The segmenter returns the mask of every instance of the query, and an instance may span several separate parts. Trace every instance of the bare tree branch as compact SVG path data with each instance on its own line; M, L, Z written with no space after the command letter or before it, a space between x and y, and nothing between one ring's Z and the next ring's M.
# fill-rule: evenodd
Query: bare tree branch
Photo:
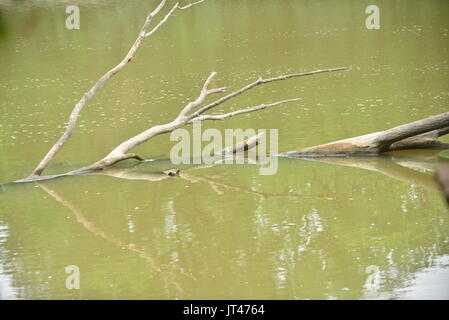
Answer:
M259 85L291 78L316 74L326 72L345 70L347 68L333 68L335 69L320 70L304 73L290 74L268 79L259 79L252 83L203 107L189 115L194 109L199 107L205 100L208 95L223 92L226 88L219 88L209 89L210 84L215 76L216 72L212 72L207 78L204 83L198 98L187 104L173 121L167 123L154 126L126 140L117 146L108 154L100 160L90 165L74 171L63 174L44 177L31 176L14 182L24 182L45 180L63 176L79 174L85 173L94 170L102 169L113 165L120 161L133 158L139 160L143 160L144 158L134 153L129 153L130 150L139 145L158 135L171 132L178 128L189 124L195 121L212 120L221 120L238 115L257 111L284 103L294 102L299 100L299 98L283 100L272 103L260 105L235 111L221 115L205 115L201 116L201 114L223 103L228 100L241 94ZM258 138L255 138L255 143L258 143Z
M227 118L233 117L241 114L248 113L264 109L270 107L285 103L298 101L302 99L299 98L293 98L295 99L291 99L283 100L268 104L263 104L256 106L248 108L242 109L232 112L220 115L205 115L199 116L191 120L188 121L190 122L198 121L211 120L223 120Z
M169 11L164 17L156 26L152 28L152 30L147 33L144 34L144 38L146 38L153 34L158 30L160 26L164 24L173 13L178 7L177 8L178 3L176 3Z
M197 99L187 104L178 116L182 118L187 116L187 114L204 102L204 101L209 94L218 93L224 92L227 89L225 88L208 89L210 83L215 76L217 72L212 72L206 80L200 93L200 94Z
M151 30L147 31L152 20L165 6L167 0L162 0L158 6L147 16L137 38L125 58L116 66L104 74L82 98L76 105L71 114L68 125L64 133L41 161L29 177L15 182L38 181L58 177L83 173L87 171L105 168L123 160L130 159L145 160L141 156L134 153L128 153L131 149L149 140L154 136L170 132L194 121L213 120L221 120L238 115L253 112L284 103L293 102L300 99L289 99L239 110L220 115L201 115L207 111L257 86L268 83L298 77L312 75L320 73L344 70L347 68L337 68L285 75L273 78L265 79L260 78L254 82L215 101L197 110L209 95L224 92L225 88L218 88L208 89L216 73L212 72L205 81L198 97L185 106L173 121L152 127L121 143L102 159L89 166L63 174L44 177L39 177L50 162L69 139L75 128L77 120L83 108L95 94L99 90L104 86L105 82L122 69L130 62L143 40L156 32L173 14L178 9L183 10L205 1L200 0L181 7L177 2L168 12Z
M176 9L183 10L184 10L193 6L194 5L199 4L205 1L206 0L202 0L192 3L189 4L185 6L179 6L179 3L176 3L165 16L152 30L145 34L145 38L149 37L151 35L155 32L156 32L159 27L167 21L169 17L173 14Z
M337 71L346 70L346 68L334 68L332 69L319 70L303 73L299 73L287 75L283 75L278 77L266 79L259 78L259 79L221 98L216 101L209 104L203 107L191 115L189 119L193 119L207 111L223 103L228 100L237 96L253 88L262 84L289 79L295 77L307 76L327 72L332 72Z
M318 70L310 72L285 75L273 78L265 79L260 78L254 82L201 108L189 116L185 115L201 104L209 94L224 91L224 88L212 89L207 89L216 72L211 73L205 82L198 98L185 106L176 119L168 123L152 127L129 139L121 143L102 159L91 165L82 169L89 170L95 170L110 166L120 161L124 160L128 152L133 148L141 144L158 135L170 132L196 120L201 121L198 116L207 111L259 85L292 78L317 74L327 72L346 70L346 68L332 68L334 69ZM229 117L241 114L256 111L286 102L296 101L298 99L289 99L269 104L265 104L250 108L232 112L222 116ZM207 117L203 120L218 120L214 118L221 116L209 116L213 118Z
M206 0L201 0L194 2L184 6L178 6L179 9L183 10L188 8L194 5L204 2Z
M204 1L203 0L192 3L183 7L179 7L177 2L175 5L169 12L151 31L147 33L147 30L152 20L162 9L165 6L166 0L162 0L158 6L151 13L147 15L145 22L141 29L137 38L129 51L122 61L103 75L88 92L87 91L75 106L70 115L68 124L64 133L52 147L33 171L31 176L41 175L50 162L70 138L76 126L77 120L83 108L87 104L97 91L99 91L110 78L121 70L129 63L140 46L141 42L156 31L163 24L164 24L176 9L180 9L182 10Z

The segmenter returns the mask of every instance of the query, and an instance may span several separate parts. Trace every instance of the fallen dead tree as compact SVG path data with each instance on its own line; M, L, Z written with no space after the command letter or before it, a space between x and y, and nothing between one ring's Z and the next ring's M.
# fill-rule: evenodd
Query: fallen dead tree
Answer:
M176 10L183 10L205 1L203 0L198 1L182 7L177 2L152 29L148 31L151 21L164 8L166 0L162 1L148 16L138 36L125 58L116 66L103 75L75 106L71 113L67 127L64 133L52 147L29 176L14 182L25 182L46 180L62 176L82 174L110 167L123 160L134 159L142 161L146 158L131 151L132 149L158 135L168 133L197 121L222 120L239 115L256 111L286 103L294 102L301 99L295 98L257 105L222 114L211 114L212 109L258 86L287 79L345 70L347 68L334 68L301 73L288 74L266 79L260 78L204 106L207 97L225 92L227 88L210 88L212 82L217 73L213 72L207 77L197 98L183 107L175 119L167 123L154 126L122 142L100 160L82 168L62 174L42 176L44 170L71 136L76 126L77 119L84 107L97 91L101 89L110 78L125 67L133 58L142 41L143 41L158 30ZM334 142L297 151L288 152L280 155L301 157L347 155L377 155L384 152L414 148L442 148L448 146L437 141L438 137L449 132L449 112L400 126L384 131ZM258 144L248 145L244 143L236 148L244 150ZM256 138L251 142L259 142Z
M26 178L14 181L17 182L27 182L45 180L63 176L81 174L106 168L124 160L133 159L144 161L144 157L135 153L129 153L130 150L158 135L169 133L177 129L197 121L213 121L222 120L239 115L253 112L283 104L300 100L300 98L294 98L253 106L222 114L205 114L210 110L239 95L260 85L292 78L313 75L321 73L345 70L347 68L332 68L334 69L317 70L309 72L284 75L277 77L265 79L261 78L208 104L204 106L200 107L209 95L225 92L226 88L219 88L209 89L209 86L217 72L212 72L206 80L198 97L184 106L178 115L175 119L167 123L154 126L123 142L117 146L108 154L103 158L96 162L88 166L69 172L57 175L41 176L42 171L48 165L49 161L46 164L39 172L35 172ZM248 147L244 144L238 147L244 149Z
M449 133L449 112L444 113L402 125L383 131L332 142L296 151L292 151L281 154L281 156L304 157L341 156L356 155L375 156L386 152L411 149L426 149L431 148L440 149L449 148L449 144L442 143L437 140L439 137Z
M282 100L241 109L223 114L208 114L212 109L241 94L258 86L273 82L285 80L292 78L313 75L321 73L345 70L347 68L336 68L284 75L266 79L261 78L206 105L202 106L208 96L225 92L226 88L208 88L216 74L212 72L206 80L198 97L183 107L175 119L167 123L154 126L133 137L126 140L114 148L111 152L101 159L90 165L77 170L61 174L48 176L41 176L44 170L71 136L76 126L76 121L87 102L104 86L105 82L122 69L131 61L141 42L159 29L177 9L182 10L205 1L203 0L198 1L182 7L177 3L171 8L162 20L149 31L147 31L152 20L164 7L166 0L163 0L154 11L148 15L140 32L129 52L121 62L101 77L95 84L81 99L72 110L66 130L28 177L14 182L25 182L45 180L62 176L80 174L106 168L124 160L131 159L143 161L144 157L135 153L130 152L130 150L158 135L171 132L181 127L197 121L222 120L242 114L249 113L286 103L298 101L299 98Z
M147 15L145 22L141 29L137 38L127 54L120 63L108 71L101 77L97 81L91 89L85 93L73 109L70 115L67 127L63 134L47 153L38 165L32 172L31 176L39 176L41 174L63 146L64 146L71 136L76 126L77 120L82 110L97 92L105 85L106 81L123 69L134 57L134 55L144 40L156 32L168 19L176 10L183 10L188 8L193 5L203 2L205 0L201 0L186 6L180 6L177 2L158 24L157 24L149 31L147 31L153 19L163 8L167 0L163 0L154 11Z

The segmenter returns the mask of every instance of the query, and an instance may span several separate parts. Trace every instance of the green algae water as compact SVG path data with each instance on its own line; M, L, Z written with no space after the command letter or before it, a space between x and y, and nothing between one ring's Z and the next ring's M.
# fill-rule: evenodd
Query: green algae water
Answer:
M0 184L0 289L0 299L415 299L449 299L449 210L434 181L433 172L441 159L436 152L401 152L376 158L349 158L308 160L279 158L276 175L260 175L258 165L221 165L185 170L173 178L159 173L174 166L167 160L174 143L164 134L134 149L145 157L159 160L132 167L131 161L97 174L62 178L38 183L12 184L8 182L27 176L61 135L73 106L101 75L124 58L144 22L145 14L157 6L157 1L71 1L80 8L80 30L66 29L66 1L0 1ZM204 128L278 129L280 152L377 131L447 111L449 92L449 1L375 1L380 9L380 30L366 29L366 1L239 1L209 0L175 15L158 32L143 42L132 63L111 79L84 108L73 136L47 169L48 174L65 172L94 162L110 152L114 146L153 125L171 121L188 101L196 98L205 78L213 71L218 72L213 86L236 89L258 78L335 67L348 67L346 71L287 80L257 88L220 107L219 112L300 96L302 100L219 122L204 123ZM80 289L68 289L66 267L77 266L80 276Z

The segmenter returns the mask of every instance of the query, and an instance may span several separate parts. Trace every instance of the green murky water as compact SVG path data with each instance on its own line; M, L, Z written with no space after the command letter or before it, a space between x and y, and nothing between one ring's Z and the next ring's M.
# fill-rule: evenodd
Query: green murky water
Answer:
M127 298L148 299L199 298L294 299L449 298L449 212L432 178L438 159L436 152L404 152L382 158L325 160L279 159L277 175L261 176L257 165L217 165L209 168L191 169L172 179L157 173L174 166L162 160L127 169L131 162L97 175L70 177L35 184L5 185L0 189L0 298L52 299ZM237 88L257 78L331 67L349 67L350 71L293 79L259 88L223 106L219 111L301 96L299 102L224 121L204 124L204 128L278 128L280 152L379 130L448 110L449 86L449 3L445 1L375 1L380 9L381 29L367 31L365 24L367 1L210 1L176 15L158 33L143 43L134 62L111 80L82 113L77 130L46 173L63 172L93 162L111 150L118 143L152 125L171 121L185 103L195 97L210 71L219 72L213 85ZM156 4L143 1L77 1L81 11L81 30L66 30L65 2L0 1L0 182L4 184L27 175L61 134L71 108L103 72L121 60L133 42L148 10ZM148 158L167 159L173 144L165 134L135 149ZM72 265L80 267L80 289L67 290L65 267Z

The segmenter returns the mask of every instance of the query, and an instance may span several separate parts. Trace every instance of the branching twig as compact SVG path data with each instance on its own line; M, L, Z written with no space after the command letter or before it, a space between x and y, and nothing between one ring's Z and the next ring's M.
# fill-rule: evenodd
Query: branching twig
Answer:
M283 75L278 77L266 79L259 78L259 79L225 96L214 102L207 105L200 109L196 112L191 115L190 120L194 119L201 114L223 103L228 100L237 96L257 86L271 82L279 81L289 79L295 77L307 76L327 72L332 72L337 71L346 70L346 68L334 68L332 69L319 70L303 73L299 73L287 75Z
M226 101L243 93L259 85L291 78L317 74L320 73L344 70L347 68L334 68L332 69L320 70L304 73L290 74L268 79L264 79L260 78L254 82L201 108L199 107L205 100L207 96L217 93L224 92L226 88L219 88L209 89L209 86L216 73L212 72L207 78L204 83L198 98L190 102L181 110L179 114L173 121L163 124L154 126L123 142L116 147L102 159L90 165L74 171L65 174L46 177L31 176L27 178L15 181L16 182L26 182L50 179L56 177L79 174L94 170L102 169L113 165L120 161L132 158L140 160L144 158L134 153L129 153L130 150L139 145L158 135L171 132L178 128L189 124L195 121L214 120L221 120L238 115L257 111L284 103L299 101L299 98L289 99L242 109L220 115L201 115L205 112L220 105ZM193 111L198 107L198 111Z
M178 8L182 10L186 9L194 5L204 2L206 0L200 0L195 2L194 2L184 6L179 6L178 4Z
M75 106L70 115L68 124L64 133L52 147L38 165L32 172L31 176L40 176L50 162L70 138L76 126L77 120L83 108L90 100L104 85L110 78L121 70L132 60L142 41L156 31L160 26L166 22L176 9L180 9L182 10L199 3L203 2L203 0L181 7L176 3L174 7L168 13L151 31L147 33L147 30L152 20L162 9L165 6L166 0L162 0L158 6L147 16L144 24L140 31L138 36L133 45L123 60L117 65L104 74L94 85L89 91L85 93L78 103Z
M285 103L298 101L302 99L299 98L294 98L296 99L290 99L279 101L273 103L267 104L263 104L256 106L248 108L242 109L232 112L220 115L201 115L191 120L188 121L191 122L195 121L212 120L222 120L241 114L248 113L264 109L270 107Z
M215 76L217 72L212 72L206 80L200 93L200 94L197 99L187 104L179 114L179 118L184 118L188 116L188 113L205 101L206 97L211 94L224 92L226 89L225 87L221 88L212 89L208 89L210 83Z
M131 149L141 144L158 135L174 131L176 129L195 121L223 119L241 114L257 111L269 107L278 105L282 103L297 101L299 98L284 100L268 104L264 104L254 107L243 109L222 115L207 115L200 118L200 115L209 110L220 105L226 101L243 93L259 85L291 78L317 74L320 73L344 70L347 68L335 68L333 69L320 70L304 73L290 74L268 79L264 79L260 78L256 81L203 107L189 115L188 113L192 111L201 104L205 100L207 96L214 93L223 92L225 88L208 89L208 87L216 73L214 72L209 75L204 84L199 97L195 100L187 104L181 111L174 121L164 124L155 126L146 130L135 136L121 143L102 159L87 167L83 168L85 170L95 170L104 168L113 165L118 162L129 158L128 153Z
M178 128L196 121L213 120L221 120L242 114L253 112L284 103L296 102L300 98L289 99L242 109L220 115L211 115L203 113L257 86L268 83L298 77L312 75L320 73L344 70L347 68L337 68L285 75L267 79L260 78L253 82L205 106L200 107L209 95L224 92L227 88L208 88L216 74L213 71L205 81L198 97L186 105L175 119L168 123L154 126L121 143L102 159L86 167L60 175L45 177L39 177L43 171L72 134L78 117L82 109L98 90L102 88L107 80L126 66L132 59L143 40L156 32L169 18L178 9L183 10L205 1L200 0L181 7L177 2L168 12L151 30L147 31L151 21L165 6L166 0L162 0L160 4L148 16L135 42L123 60L99 79L95 85L86 93L73 110L66 130L62 136L46 155L29 177L15 182L24 182L42 180L56 177L83 173L108 167L120 161L132 158L143 161L143 157L128 151L158 135L171 132Z

